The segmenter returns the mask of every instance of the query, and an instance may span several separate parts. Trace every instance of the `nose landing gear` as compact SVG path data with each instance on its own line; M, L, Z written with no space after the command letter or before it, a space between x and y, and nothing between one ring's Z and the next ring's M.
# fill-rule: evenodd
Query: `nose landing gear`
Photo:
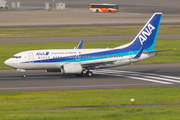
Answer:
M22 75L23 78L26 78L25 70L23 69L15 69L16 71L24 73Z
M26 78L26 74L23 74L22 77L25 78Z

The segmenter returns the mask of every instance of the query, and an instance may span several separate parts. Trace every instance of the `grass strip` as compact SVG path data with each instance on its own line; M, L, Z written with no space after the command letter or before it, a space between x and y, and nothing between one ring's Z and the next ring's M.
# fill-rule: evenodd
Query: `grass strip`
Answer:
M141 30L143 26L101 26L97 27L68 27L50 28L0 28L0 38L7 38L24 37L49 37L68 36L101 36L120 35L136 35ZM158 34L180 34L180 25L160 25L159 31Z
M96 120L123 120L179 120L180 118L180 106L176 106L172 105L173 106L169 106L149 107L123 107L103 108L83 109L74 109L68 110L70 109L64 110L40 110L20 111L0 111L0 119L3 120L11 119L16 120L42 120L52 120L56 119L65 120Z
M48 49L73 49L76 45L77 47L78 42L63 42L59 43L18 43L4 44L0 44L0 69L10 69L10 67L5 66L4 63L5 60L11 57L15 54L19 52L21 52L29 50ZM158 40L156 43L155 48L159 50L167 49L171 49L176 48L176 50L172 51L168 51L159 53L154 57L148 59L137 63L140 64L145 64L164 63L171 63L180 62L180 40ZM84 42L83 44L83 48L107 48L107 47L111 48L119 46L131 42L129 41L100 41L96 42Z
M81 106L95 106L116 105L128 105L135 104L133 105L146 104L167 104L180 103L179 98L180 100L180 88L140 88L138 89L124 89L92 90L83 90L61 91L48 91L26 92L0 92L0 111L19 110L37 109L56 108L62 107ZM132 103L130 100L132 98L136 99L134 100L136 101Z

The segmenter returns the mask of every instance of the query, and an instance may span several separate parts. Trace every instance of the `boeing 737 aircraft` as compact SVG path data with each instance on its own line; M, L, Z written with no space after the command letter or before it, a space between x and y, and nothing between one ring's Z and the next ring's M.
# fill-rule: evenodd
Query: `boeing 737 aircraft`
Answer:
M48 72L61 72L64 74L76 74L80 77L83 73L83 71L86 71L86 76L90 77L94 74L89 70L98 69L111 67L115 67L125 65L144 60L145 59L155 56L159 51L155 50L154 48L159 27L162 14L163 13L155 13L146 24L132 42L129 43L122 46L117 47L110 49L81 49L83 41L81 41L77 48L78 49L55 49L35 50L27 51L15 54L12 58L10 58L4 62L6 65L11 67L18 71L23 72L23 73L22 77L26 78L25 70L45 70Z

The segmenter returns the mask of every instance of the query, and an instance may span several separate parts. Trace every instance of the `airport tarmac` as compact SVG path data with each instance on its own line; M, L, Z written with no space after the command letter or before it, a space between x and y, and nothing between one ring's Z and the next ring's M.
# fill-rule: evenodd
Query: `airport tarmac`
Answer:
M116 24L120 25L121 24L139 24L146 23L147 20L151 17L153 13L158 12L162 12L163 14L162 18L161 23L166 24L171 24L173 23L180 24L180 6L179 8L180 1L174 0L150 0L152 1L146 0L124 0L126 1L113 0L109 1L109 0L68 0L60 0L62 1L56 0L56 3L61 2L66 3L66 10L62 11L55 11L53 12L51 11L52 7L52 0L32 0L30 1L29 2L29 9L18 11L17 9L13 10L6 10L8 11L1 9L0 12L1 15L0 20L0 26L3 27L8 26L6 27L13 26L42 26L46 25L47 26L70 25L95 25L102 24L100 25L112 24L112 25ZM119 11L121 12L113 13L92 13L89 11L89 7L90 3L110 3L119 4L120 8ZM10 6L11 2L15 2L20 1L22 8L26 8L26 1L22 0L8 0L8 3ZM49 2L51 7L49 11L42 10L47 2ZM41 10L34 10L32 9L37 9L35 8L41 8Z
M87 9L78 9L73 8L75 9L71 9L63 11L53 11L55 12L49 11L14 11L0 12L1 15L0 20L0 26L8 26L6 27L13 26L37 26L48 25L54 27L52 26L59 25L84 25L91 24L89 25L99 24L103 25L110 24L139 24L146 23L154 13L147 13L149 14L143 13L127 13L123 12L113 13L92 13ZM174 23L179 24L180 22L180 14L163 14L162 18L161 23L165 24L169 24Z
M33 38L0 38L0 42L1 44L6 43L47 43L52 42L50 43L55 42L79 42L80 40L84 40L84 42L102 41L114 41L127 40L132 41L135 37L137 35L122 35L118 36L118 35L116 36L87 36L65 37L43 37L35 38L37 37ZM167 34L163 35L159 34L161 35L158 34L157 36L157 40L173 40L178 39L180 38L180 34Z
M175 13L179 13L180 11L180 6L179 8L180 1L178 0L110 0L112 1L106 0L55 0L56 3L60 2L65 3L66 3L66 7L67 9L76 8L82 8L89 9L90 2L91 3L104 3L119 4L120 8L120 11L131 13L148 13L161 12L171 14ZM29 2L29 6L33 8L34 7L45 7L45 3L50 3L50 7L52 8L52 5L53 1L51 0L28 0ZM7 0L9 5L10 5L11 2L15 2L20 1L22 7L23 6L27 6L27 0Z
M31 71L27 71L27 78L22 78L21 75L23 74L14 70L0 70L0 91L39 91L62 90L82 90L87 89L85 90L92 89L108 89L131 88L141 88L164 87L180 87L180 63L170 63L168 64L158 64L136 65L130 65L109 69L105 69L95 70L93 71L94 75L93 77L86 77L85 75L82 77L76 77L73 75L69 75L65 76L60 73L46 73L45 71L39 70Z

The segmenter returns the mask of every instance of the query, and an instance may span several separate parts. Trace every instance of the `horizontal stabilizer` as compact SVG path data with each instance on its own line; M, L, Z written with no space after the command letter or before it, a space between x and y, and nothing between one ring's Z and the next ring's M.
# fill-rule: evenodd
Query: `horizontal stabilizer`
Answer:
M166 51L175 50L177 49L167 49L165 50L160 50L152 51L142 52L145 53L154 53Z

